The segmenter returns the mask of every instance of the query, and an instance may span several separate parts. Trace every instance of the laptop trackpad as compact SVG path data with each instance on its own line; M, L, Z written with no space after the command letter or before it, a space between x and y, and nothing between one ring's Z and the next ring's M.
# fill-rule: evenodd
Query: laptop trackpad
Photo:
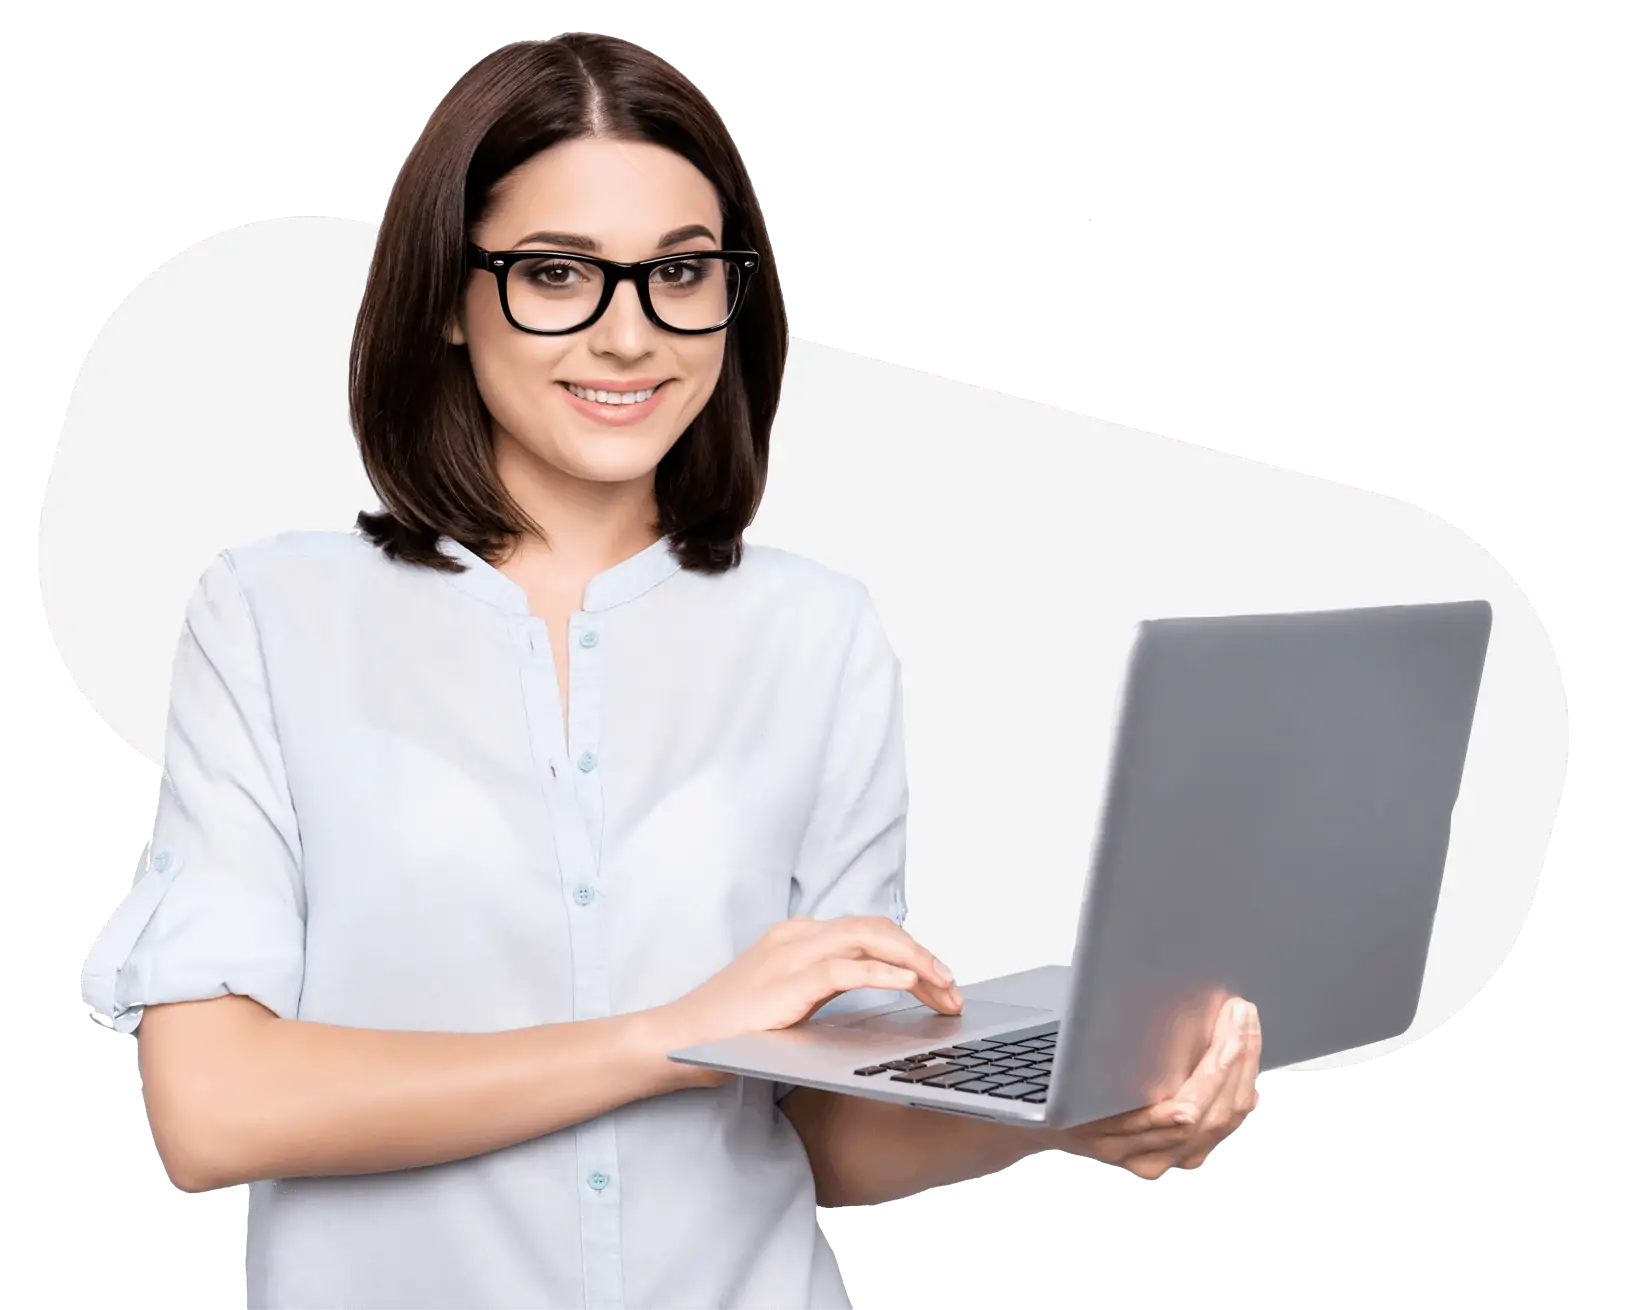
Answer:
M851 1030L856 1033L905 1037L911 1040L951 1040L972 1032L1005 1024L1028 1026L1054 1017L1042 1009L981 1000L967 1000L961 1015L944 1015L917 1002L891 1010L879 1009L833 1016L817 1014L809 1023Z

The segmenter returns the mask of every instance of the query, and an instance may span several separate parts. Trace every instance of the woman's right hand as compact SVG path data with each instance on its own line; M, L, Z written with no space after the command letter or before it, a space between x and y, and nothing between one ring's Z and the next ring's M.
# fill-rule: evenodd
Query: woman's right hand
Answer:
M940 1013L957 1014L962 1010L962 998L945 966L890 918L865 916L818 920L799 916L779 922L737 958L685 996L666 1006L669 1030L682 1035L671 1049L745 1034L784 1028L805 1019L842 992L857 988L904 990ZM686 1086L714 1086L728 1081L734 1074L680 1064L680 1081Z

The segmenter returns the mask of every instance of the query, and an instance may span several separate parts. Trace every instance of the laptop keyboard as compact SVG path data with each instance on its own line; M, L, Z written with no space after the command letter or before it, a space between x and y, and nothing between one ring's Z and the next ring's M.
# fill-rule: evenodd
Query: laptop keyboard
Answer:
M1058 1031L1035 1030L1030 1036L1003 1035L992 1039L964 1042L853 1071L856 1076L900 1083L913 1083L1031 1103L1045 1102Z

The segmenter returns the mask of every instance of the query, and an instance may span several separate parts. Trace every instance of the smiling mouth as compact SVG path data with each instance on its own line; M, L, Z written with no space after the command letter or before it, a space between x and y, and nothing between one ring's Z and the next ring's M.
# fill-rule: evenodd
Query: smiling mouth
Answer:
M615 408L640 404L648 400L667 383L665 381L655 386L635 391L625 391L589 390L567 382L557 383L573 395L582 400L609 405Z

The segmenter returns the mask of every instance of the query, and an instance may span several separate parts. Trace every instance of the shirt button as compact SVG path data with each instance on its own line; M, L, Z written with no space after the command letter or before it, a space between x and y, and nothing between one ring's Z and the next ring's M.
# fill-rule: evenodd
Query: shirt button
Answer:
M588 1174L586 1181L589 1187L596 1192L601 1191L607 1186L610 1181L609 1176L602 1171L594 1170Z
M580 756L577 761L578 768L584 772L591 772L596 766L597 761L595 755L590 751L584 751Z
M153 866L156 871L164 873L172 864L172 854L166 850L162 850L155 853L153 860Z
M595 893L592 888L584 884L575 888L574 897L577 903L584 906L592 903L595 898Z
M585 648L591 648L597 645L599 638L597 632L592 630L586 630L580 636L580 645Z

